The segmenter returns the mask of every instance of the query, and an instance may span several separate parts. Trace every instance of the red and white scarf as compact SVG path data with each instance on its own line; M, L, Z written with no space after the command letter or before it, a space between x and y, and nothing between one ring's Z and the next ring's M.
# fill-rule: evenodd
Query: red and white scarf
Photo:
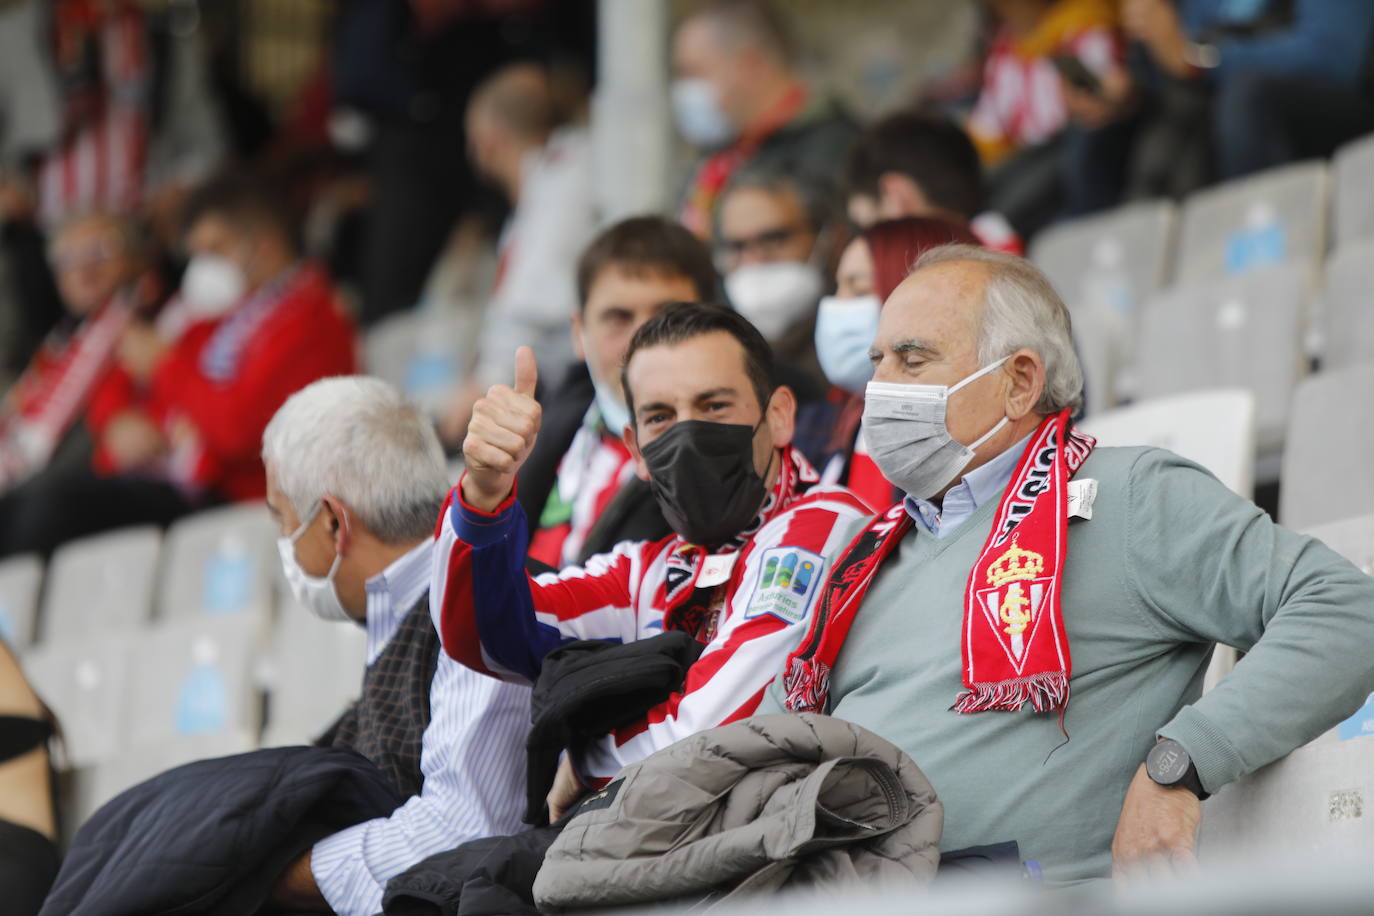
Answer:
M1068 409L1044 419L1026 447L1006 489L983 548L970 573L965 593L961 646L964 689L950 708L959 713L1020 709L1028 703L1037 711L1064 709L1068 701L1071 658L1061 612L1060 590L1066 546L1068 481L1091 452L1096 440L1073 429ZM828 577L812 627L783 670L786 705L791 711L824 712L828 697L830 674L864 596L882 565L914 523L900 502L875 519L851 543Z

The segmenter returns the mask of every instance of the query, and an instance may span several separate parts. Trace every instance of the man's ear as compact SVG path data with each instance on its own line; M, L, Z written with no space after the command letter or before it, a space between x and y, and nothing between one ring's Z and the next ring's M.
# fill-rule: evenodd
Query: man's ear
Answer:
M1022 348L1011 355L1002 367L1011 381L1006 398L1006 417L1013 422L1035 411L1045 387L1046 379L1043 362L1037 353L1027 348Z
M321 499L322 511L326 518L326 525L333 542L337 554L344 556L352 542L352 522L351 513L347 506L338 498L327 493Z
M795 432L797 404L795 395L787 385L779 385L772 394L767 405L765 419L768 425L774 447L782 448L792 443Z
M583 323L580 311L574 311L571 316L570 328L571 340L574 352L578 360L582 362L587 361L582 339Z
M637 428L633 422L625 427L621 435L622 441L631 454L634 461L636 474L641 480L648 482L650 478L649 472L638 443Z

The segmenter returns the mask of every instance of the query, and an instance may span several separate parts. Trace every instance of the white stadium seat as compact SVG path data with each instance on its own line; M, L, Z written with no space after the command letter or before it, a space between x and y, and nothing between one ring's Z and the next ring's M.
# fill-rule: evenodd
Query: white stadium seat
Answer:
M1301 384L1294 397L1292 415L1283 462L1278 520L1288 527L1302 529L1356 515L1374 513L1374 474L1371 470L1371 457L1374 453L1374 362L1315 374Z
M275 546L276 529L262 503L255 502L210 510L187 517L167 530L161 587L158 600L159 620L195 619L199 617L245 614L265 620L270 618L274 601L274 569L280 565Z
M140 710L130 705L128 687L130 638L112 632L81 642L39 645L24 656L25 670L35 690L53 710L61 726L68 759L73 766L87 766L111 759L126 746L130 720L138 717Z
M1205 467L1230 489L1247 498L1252 497L1255 456L1255 405L1253 393L1244 389L1220 389L1194 392L1144 401L1086 418L1082 424L1084 430L1097 438L1101 446L1147 445L1168 449Z
M1283 166L1196 192L1185 201L1181 218L1174 282L1181 285L1193 285L1286 261L1302 265L1310 282L1326 256L1327 240L1328 170L1325 161L1312 161Z
M435 415L440 411L465 373L478 327L469 311L420 308L386 317L367 332L365 344L368 373L389 382L423 409Z
M40 638L43 642L87 639L93 631L129 630L146 622L151 615L162 537L161 531L155 525L117 530L72 542L58 549L49 564L46 594L41 617Z
M43 563L38 555L28 554L8 558L0 562L0 638L19 654L25 651L33 641L43 572Z
M1325 290L1321 297L1322 309L1320 354L1322 369L1339 368L1365 362L1374 362L1374 309L1371 305L1371 294L1374 290L1374 237L1356 240L1337 249L1328 262L1325 275Z
M362 628L348 623L322 621L293 601L287 601L282 609L274 636L269 677L268 722L264 738L265 746L307 743L322 733L359 696L366 659L366 633Z
M1043 269L1071 311L1079 354L1084 363L1087 411L1094 413L1114 406L1130 392L1122 385L1134 355L1132 345L1140 306L1163 286L1168 278L1174 238L1175 206L1169 201L1154 201L1129 205L1104 214L1051 226L1034 239L1030 257Z
M1336 245L1340 247L1359 239L1374 236L1374 135L1369 135L1346 144L1336 151L1333 161L1334 182L1333 197L1333 220Z
M1296 264L1264 267L1202 286L1175 288L1151 300L1142 316L1136 361L1140 397L1149 398L1221 387L1245 387L1255 396L1257 447L1262 456L1281 447L1288 420L1290 399L1298 378L1305 370L1301 334L1305 312L1305 271Z
M260 621L242 615L163 623L139 634L131 648L129 747L138 747L173 738L242 731L256 734L261 725L261 704L254 671L259 662L264 633Z

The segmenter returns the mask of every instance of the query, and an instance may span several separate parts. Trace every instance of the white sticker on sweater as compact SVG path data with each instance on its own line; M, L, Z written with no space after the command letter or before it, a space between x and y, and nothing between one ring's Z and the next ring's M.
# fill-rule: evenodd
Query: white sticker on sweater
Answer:
M1094 478L1069 481L1068 489L1067 512L1067 518L1082 518L1089 521L1092 517L1092 509L1097 493L1098 483Z

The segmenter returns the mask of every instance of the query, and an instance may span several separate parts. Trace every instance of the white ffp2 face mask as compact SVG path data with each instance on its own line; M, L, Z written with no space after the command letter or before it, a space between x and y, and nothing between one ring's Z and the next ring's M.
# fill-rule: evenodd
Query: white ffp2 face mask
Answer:
M729 273L724 280L728 298L737 311L752 323L770 343L775 343L784 332L803 319L814 309L822 291L823 282L820 270L811 262L780 261L744 265Z
M352 619L339 600L334 583L334 578L342 559L340 554L336 554L328 572L324 577L311 576L301 567L295 553L295 545L322 509L323 503L317 503L314 510L291 535L279 537L277 543L285 577L296 600L321 619L328 621L348 621Z
M216 318L226 313L241 301L247 290L247 280L242 269L231 259L216 254L195 254L187 263L180 286L181 297L192 314L201 319Z
M888 480L914 499L927 499L937 493L969 464L978 448L1010 421L1005 416L975 442L965 445L952 438L947 427L947 404L952 394L1002 365L1010 357L1005 357L972 374L953 386L868 382L865 393L863 435L871 457Z

